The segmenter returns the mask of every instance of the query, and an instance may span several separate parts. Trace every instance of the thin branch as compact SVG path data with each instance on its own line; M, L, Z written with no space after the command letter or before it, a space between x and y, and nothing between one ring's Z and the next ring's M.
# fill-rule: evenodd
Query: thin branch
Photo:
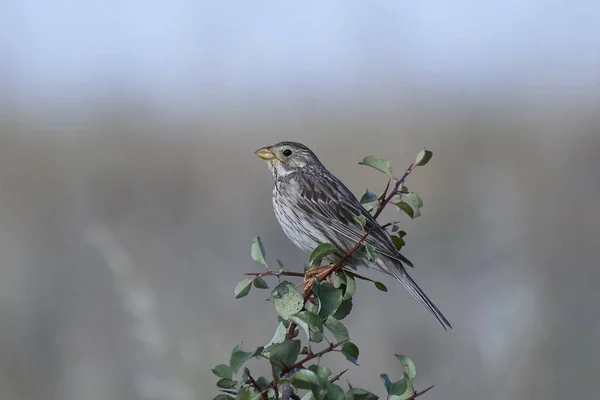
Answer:
M251 375L249 370L248 368L244 368L244 376L245 374L247 380L251 386L255 388L257 391L261 392L261 388L260 387ZM261 398L264 400L268 400L267 394L265 393L261 393Z
M301 360L290 366L286 366L282 371L282 375L294 369L302 367L304 363L306 363L312 359L320 357L329 352L349 341L348 339L336 343L332 343L324 349L317 353L309 354Z
M427 388L419 392L420 391L415 391L415 393L407 400L413 400L418 397L424 394L430 390L435 386L433 385L432 385Z
M245 275L258 277L275 276L277 277L282 276L304 277L304 273L288 271L275 272L271 270L260 273L254 272L249 273L245 273Z
M408 175L413 171L417 164L412 163L405 171L402 177L398 180L396 182L392 191L387 196L384 201L380 202L374 215L373 216L375 220L380 215L384 208L392 199L397 193L399 187L401 187Z
M332 383L340 379L341 376L346 373L349 369L350 368L347 368L339 373L329 380L330 383Z

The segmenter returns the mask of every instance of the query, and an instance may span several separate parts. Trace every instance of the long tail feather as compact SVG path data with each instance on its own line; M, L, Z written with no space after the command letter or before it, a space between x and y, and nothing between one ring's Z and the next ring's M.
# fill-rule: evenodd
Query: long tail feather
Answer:
M391 271L387 271L399 280L402 285L433 315L441 326L447 331L447 328L453 329L452 328L451 324L437 307L426 295L416 283L408 274L403 267L399 268L395 268Z

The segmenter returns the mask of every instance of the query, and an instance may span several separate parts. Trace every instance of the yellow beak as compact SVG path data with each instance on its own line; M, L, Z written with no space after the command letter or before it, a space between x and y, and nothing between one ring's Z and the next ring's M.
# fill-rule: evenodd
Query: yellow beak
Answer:
M264 160L269 161L276 158L275 154L270 150L267 148L262 148L258 150L255 153L257 156Z

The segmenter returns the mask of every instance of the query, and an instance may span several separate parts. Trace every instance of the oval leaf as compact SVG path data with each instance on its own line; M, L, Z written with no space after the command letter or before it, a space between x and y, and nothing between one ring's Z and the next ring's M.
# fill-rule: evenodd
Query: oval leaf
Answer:
M400 250L405 244L404 240L400 237L396 235L392 235L390 236L393 243L397 250Z
M229 366L228 366L224 364L220 364L211 370L213 374L220 378L227 378L231 379L232 377L232 372Z
M291 317L292 322L293 321L305 331L307 338L310 338L310 331L317 331L322 333L323 329L321 319L317 314L307 311L301 311Z
M371 155L364 158L359 164L362 165L366 165L385 173L391 174L391 166L389 161L375 157Z
M404 200L404 202L408 204L413 211L411 218L416 218L420 216L421 215L420 210L423 206L423 202L421 198L415 193L414 192L410 192L410 193L403 195L402 196Z
M328 329L334 336L337 342L341 342L349 339L349 334L347 329L342 323L332 316L329 316L324 322L324 324Z
M253 283L256 288L263 289L268 289L268 285L267 284L262 278L258 277L253 280Z
M280 272L284 271L285 267L282 261L278 259L277 258L277 262L279 266L280 270Z
M337 319L337 320L341 320L345 318L351 312L353 304L352 303L352 299L350 298L347 300L343 300L341 304L333 315L333 317Z
M365 192L362 196L360 200L360 203L364 205L378 200L378 198L373 192L368 189L367 188Z
M403 201L401 201L397 203L396 204L398 211L402 211L406 213L410 218L414 218L415 213L411 206L405 202Z
M234 289L234 294L236 299L238 299L246 296L249 292L251 288L253 279L251 278L247 278L243 279L237 283Z
M365 243L363 247L365 248L365 254L367 258L369 261L373 261L377 259L377 254L375 246L372 245L368 243Z
M295 363L301 349L301 340L286 340L283 342L272 345L269 349L269 355L268 357L271 362L275 375L280 376L283 366L290 366Z
M336 289L332 284L326 283L321 283L323 284L313 286L313 290L319 298L320 308L318 313L321 318L325 318L335 313L338 308L341 304L342 300L342 288Z
M423 166L427 164L431 159L433 155L431 151L427 150L424 148L417 156L415 164L418 166Z
M408 357L404 355L396 354L395 353L396 358L403 364L404 372L406 373L410 380L414 380L416 377L416 367L413 361Z
M303 297L296 289L294 284L287 281L283 281L275 287L271 293L271 297L277 312L284 320L288 320L293 315L301 311L304 305L304 301Z
M306 369L302 369L297 371L291 375L291 383L297 388L310 390L313 385L319 386L320 382L319 378L316 373L310 370Z
M388 290L386 286L381 282L377 281L375 284L376 288L380 290L380 291L387 292Z
M347 276L346 274L346 281L345 290L343 296L343 300L349 300L354 294L356 290L356 285L354 277L348 274Z
M229 378L223 378L219 380L216 385L220 388L229 389L236 387L236 382Z
M398 381L394 382L393 382L389 390L389 394L395 396L399 396L398 400L400 400L400 398L404 399L406 397L404 397L409 391L409 387L407 381L403 378Z
M260 237L256 236L253 241L251 247L251 256L254 262L258 264L265 264L265 252Z
M352 399L353 400L377 400L380 398L379 397L372 393L366 390L358 388L350 388L346 393L346 400Z
M364 230L364 228L366 224L366 220L364 216L360 215L354 218L355 222Z
M243 364L247 361L253 357L262 353L263 348L259 348L254 352L246 352L242 351L242 347L239 343L233 350L230 359L230 367L233 373L237 373Z
M235 400L234 398L228 395L222 394L220 394L213 398L213 400Z
M321 243L312 252L309 257L309 265L314 266L321 262L323 258L338 251L336 247L329 243Z
M387 393L390 394L390 389L392 385L392 383L388 375L384 373L385 374L381 374L380 376L383 381L386 388Z
M357 360L359 355L359 351L358 347L354 344L350 342L347 342L342 345L341 351L348 360L356 365L358 365Z

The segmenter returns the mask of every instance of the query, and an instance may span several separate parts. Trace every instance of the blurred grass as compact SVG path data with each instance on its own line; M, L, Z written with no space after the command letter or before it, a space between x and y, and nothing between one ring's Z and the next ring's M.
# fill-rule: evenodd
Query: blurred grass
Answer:
M67 108L46 114L4 106L0 131L0 294L0 399L114 399L147 397L136 383L140 377L174 375L194 388L197 399L211 398L214 380L209 368L228 359L230 350L242 340L250 347L268 342L276 325L266 292L254 291L244 302L234 301L232 289L242 273L258 268L249 260L249 243L256 234L263 238L269 259L281 258L289 268L299 270L306 257L281 234L271 210L271 178L263 162L255 158L253 150L282 139L305 142L358 195L367 187L380 191L386 183L376 172L355 165L365 154L388 158L397 171L405 168L424 145L435 152L433 161L408 179L408 187L419 192L425 203L422 217L404 224L408 232L406 254L416 265L415 278L457 328L445 335L401 287L388 284L390 292L384 295L367 285L358 285L357 306L346 324L361 349L361 366L352 368L347 377L360 386L380 388L379 373L397 368L391 351L409 354L417 363L421 385L435 384L430 399L563 398L566 381L574 397L593 398L597 388L594 375L600 368L600 323L595 317L600 298L596 251L600 213L597 207L600 190L600 120L595 99L562 103L541 97L475 100L431 97L364 102L359 99L316 108L308 102L279 107L255 105L169 119L144 104L115 102L74 114ZM135 340L136 324L115 294L116 279L97 250L85 242L85 229L99 222L108 228L131 258L141 281L148 283L156 297L156 314L170 349L169 356L147 359L139 355L149 351ZM344 361L332 363L342 370Z

